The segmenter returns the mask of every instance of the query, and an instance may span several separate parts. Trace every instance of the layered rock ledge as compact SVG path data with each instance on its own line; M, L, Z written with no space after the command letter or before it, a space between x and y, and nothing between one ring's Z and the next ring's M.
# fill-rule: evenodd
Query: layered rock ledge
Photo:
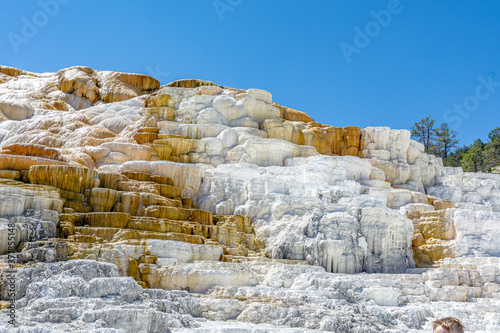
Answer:
M338 127L318 123L308 114L273 102L271 93L258 89L235 89L200 80L179 80L164 86L148 75L98 71L81 65L42 75L0 65L0 332L66 332L79 330L93 332L257 332L426 332L437 317L458 316L472 332L500 332L500 175L465 173L460 169L443 167L441 159L424 153L424 146L410 139L410 131L378 127ZM8 325L9 259L16 262L14 269L18 328Z

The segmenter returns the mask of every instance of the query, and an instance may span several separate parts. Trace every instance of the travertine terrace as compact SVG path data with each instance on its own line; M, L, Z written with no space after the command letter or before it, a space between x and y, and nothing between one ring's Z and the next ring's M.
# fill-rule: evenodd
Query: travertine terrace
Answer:
M443 167L441 159L425 154L423 145L410 139L410 131L378 127L338 127L317 123L307 114L273 102L271 93L260 89L235 89L200 80L182 80L163 85L147 75L99 71L81 65L42 75L0 65L0 276L2 280L0 311L0 332L322 332L428 332L434 319L445 316L458 316L472 332L500 332L500 175L465 173L460 169ZM6 271L9 256L16 259L16 316L18 327L9 326ZM16 251L9 251L8 238L14 233Z

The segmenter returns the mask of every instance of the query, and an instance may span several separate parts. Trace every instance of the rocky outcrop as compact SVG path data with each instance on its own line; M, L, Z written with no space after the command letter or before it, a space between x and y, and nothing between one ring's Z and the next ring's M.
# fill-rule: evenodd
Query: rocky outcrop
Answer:
M67 165L67 163L44 158L26 156L18 155L10 155L6 154L4 155L0 155L0 168L5 171L8 170L24 171L28 171L32 166L43 165Z
M35 184L48 185L59 188L63 190L82 193L87 189L91 189L98 186L100 182L96 171L84 168L65 166L45 166L34 166L30 167L28 176L30 183Z
M394 187L409 189L415 191L424 192L424 187L435 185L438 178L439 178L442 165L442 161L432 155L425 154L423 145L414 141L410 140L410 132L407 130L392 130L387 127L368 127L362 131L360 151L361 149L361 157L368 159L373 166L383 171L385 175L385 180L389 181Z
M0 73L2 73L4 75L10 76L14 77L26 73L25 71L12 67L1 65L0 66Z
M306 159L287 159L285 168L270 167L266 168L244 165L223 165L211 170L207 170L202 185L199 202L201 208L208 209L217 214L229 214L233 213L247 215L254 221L258 236L265 240L266 252L269 257L281 259L306 260L311 264L323 266L327 271L336 273L377 272L400 272L414 265L411 250L411 239L413 232L411 222L387 207L387 202L380 196L363 194L361 182L369 181L371 169L370 163L354 158L317 156ZM398 230L395 234L390 230Z
M414 228L414 234L412 242L415 262L417 267L430 267L442 259L456 256L455 242L456 234L456 229L451 216L452 212L449 208L455 208L452 202L448 202L440 200L434 200L433 205L427 204L410 204L400 209L402 213L413 220Z
M116 264L123 276L130 275L147 287L147 280L138 269L143 262L154 263L163 258L172 258L181 262L197 260L243 260L250 255L258 256L256 252L259 248L249 218L242 216L213 216L210 212L196 208L192 200L182 196L182 190L174 185L172 179L165 176L130 171L99 173L94 170L68 166L31 166L28 176L30 184L8 181L0 188L1 198L0 203L6 206L0 212L6 216L20 216L30 209L50 209L60 213L57 233L57 237L64 241L65 247L57 249L56 253L50 256L53 247L38 242L36 246L22 248L18 257L19 262L30 261L35 247L39 258L45 258L50 262L52 258L77 259L98 259ZM56 238L56 230L54 221L49 225L42 225L36 237L27 235L17 237L16 246L22 242ZM6 240L9 233L6 223L0 234ZM6 243L1 253L8 252ZM16 226L22 226L18 220Z
M491 282L492 274L482 268L445 268L399 275L378 274L348 275L331 275L319 267L271 262L225 263L219 262L203 262L184 264L167 261L158 264L142 264L141 269L163 289L142 289L132 278L120 277L115 265L89 260L75 260L66 262L41 265L17 269L16 281L19 292L19 320L21 325L35 325L41 329L95 329L100 326L109 329L121 329L126 332L163 332L167 328L177 331L218 330L222 328L243 329L269 329L286 332L295 327L303 331L353 331L363 329L383 329L395 332L424 332L432 329L429 319L447 315L460 316L470 330L486 332L495 328L491 315L499 310L491 291L498 282ZM6 323L6 318L0 315L0 322ZM451 310L444 304L455 304ZM207 320L201 323L196 318ZM189 289L190 293L178 289Z
M422 145L411 140L409 131L378 127L338 127L320 124L307 114L273 102L271 93L258 89L235 89L200 80L178 80L160 88L158 81L146 75L97 71L80 65L52 73L37 74L0 66L0 295L0 332L35 330L51 332L74 330L122 332L253 330L274 331L363 331L428 332L434 318L458 315L470 331L498 331L499 265L500 178L494 175L464 173L456 168L444 168L441 160L425 153ZM15 261L19 329L7 326L8 260Z
M75 95L86 99L92 103L101 100L106 103L118 102L139 96L145 92L152 92L160 87L159 82L155 79L146 75L109 72L99 72L87 67L79 66L62 70L57 73L59 77L59 82L58 87L62 92Z
M21 324L35 325L42 329L48 329L65 331L72 330L103 330L107 327L123 332L164 332L176 327L195 327L199 325L193 319L190 313L195 313L199 303L185 292L171 292L160 290L143 290L131 277L120 277L115 265L87 260L78 260L64 263L57 263L21 269L17 273L16 283L23 316L18 319ZM0 317L1 326L0 332L20 332L22 328L8 328L7 323ZM136 304L132 308L127 305L132 302Z
M480 173L466 173L460 168L454 168L446 167L441 169L442 176L438 178L436 185L427 187L428 193L439 197L445 200L450 200L456 203L458 208L476 211L482 210L500 212L500 196L499 192L500 186L500 175Z

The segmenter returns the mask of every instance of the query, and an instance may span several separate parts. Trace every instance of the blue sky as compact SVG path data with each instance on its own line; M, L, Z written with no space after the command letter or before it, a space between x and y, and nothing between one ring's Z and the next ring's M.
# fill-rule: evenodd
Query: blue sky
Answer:
M95 69L152 74L164 84L180 78L198 78L237 88L261 88L271 92L276 102L308 113L320 122L337 126L386 126L409 129L415 122L430 114L438 124L447 121L458 132L461 144L470 144L476 137L486 140L488 132L500 124L500 1L491 0L477 1L453 0L440 1L402 0L364 1L358 0L318 1L227 0L155 1L48 0L34 1L4 0L2 4L0 31L0 64L16 67L35 72L52 72L74 65L85 65Z

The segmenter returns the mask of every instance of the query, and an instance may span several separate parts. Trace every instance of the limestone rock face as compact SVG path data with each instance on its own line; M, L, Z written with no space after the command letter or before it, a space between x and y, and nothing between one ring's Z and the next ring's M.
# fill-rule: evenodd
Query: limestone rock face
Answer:
M29 118L33 115L35 110L30 104L28 100L4 100L0 102L0 109L2 113L7 119L16 120L23 120Z
M65 190L83 193L86 189L91 189L98 186L100 182L96 171L84 168L64 166L32 166L29 170L29 179L32 184L50 185Z
M47 209L61 212L63 203L61 199L60 193L57 189L52 187L27 184L17 181L2 181L0 183L0 194L2 197L0 204L2 208L0 211L0 217L5 216L16 216L21 215L28 209Z
M44 269L39 266L18 270L16 282L19 292L19 303L24 305L22 312L24 315L19 320L22 324L35 323L41 329L53 332L84 329L89 330L131 332L166 332L169 328L197 326L190 314L196 312L197 302L185 292L168 292L160 290L143 290L131 277L119 277L116 266L89 260L79 260L66 263L47 264ZM5 324L2 316L2 332L7 332ZM14 329L9 332L20 332L22 328ZM129 301L137 304L132 307L128 306Z
M500 230L497 222L500 217L500 213L496 212L478 211L462 210L453 210L451 218L456 230L456 257L463 256L499 257L500 249L496 240L500 235Z
M423 145L414 141L410 140L410 132L407 130L392 130L387 127L369 127L362 130L360 151L361 149L361 157L369 159L373 166L384 171L386 180L390 181L392 185L417 191L423 192L425 186L431 186L436 184L436 180L442 167L442 161L434 156L425 154Z
M33 242L49 238L55 238L58 219L57 211L42 209L28 209L23 212L13 217L7 218L4 216L0 221L0 237L1 241L0 250L0 255L13 251L9 251L9 236L15 235L14 243L13 245L17 248L22 242ZM49 261L57 260L55 256L52 260L46 260ZM12 232L12 228L15 228L14 232ZM30 252L28 248L26 252Z
M92 76L93 70L89 68L85 67L79 68L73 68L65 70L60 73L59 84L59 89L65 93L74 94L79 97L83 97L87 99L91 102L93 102L99 99L99 89L97 88L96 81Z
M306 159L289 159L285 168L274 167L262 168L250 165L223 165L204 173L208 176L203 180L199 202L201 208L209 210L216 214L241 214L250 216L256 227L257 235L266 240L266 252L269 257L282 259L305 260L314 265L321 265L328 271L337 273L376 272L397 272L412 266L411 241L413 234L411 221L386 207L386 202L378 196L362 195L362 182L369 179L371 171L371 164L358 158L317 156Z
M59 155L59 151L56 149L48 147L42 145L32 144L13 144L11 145L7 145L2 147L2 153L6 153L22 155L29 156L36 156L43 157L51 159L56 159Z
M186 196L193 197L198 193L201 183L204 171L208 166L193 164L176 163L165 161L152 162L136 161L138 162L131 161L123 164L119 169L125 171L132 171L158 175L172 179L175 184L178 184Z
M196 79L180 80L161 87L158 81L146 75L99 71L81 65L42 75L0 65L0 291L0 332L166 332L272 331L277 332L430 332L432 319L456 315L471 332L499 331L500 263L500 175L465 173L460 169L443 167L441 160L425 153L422 145L410 139L410 131L378 127L335 126L320 124L307 114L273 102L272 93L258 89L235 89ZM8 326L9 261L14 263L18 327Z
M0 155L0 167L4 170L12 170L25 171L29 170L31 166L42 165L67 165L67 163L53 160L45 158L33 157L24 156L20 155L9 155Z
M95 212L103 212L110 211L118 199L119 195L117 191L107 188L92 188L91 193L90 200L89 204L93 207Z
M65 93L73 94L79 97L83 97L92 103L98 100L101 100L106 103L123 101L140 95L145 91L154 91L160 87L159 82L155 79L146 75L109 72L99 72L87 67L74 67L62 70L58 72L59 78L59 89Z
M269 329L286 332L298 325L302 331L350 331L382 328L396 332L425 332L432 328L429 319L450 315L456 316L462 314L464 323L473 331L488 331L496 326L490 315L498 310L498 305L491 298L481 298L486 302L466 302L469 297L486 296L496 283L491 273L483 269L457 269L444 268L423 272L397 275L385 274L338 275L325 272L322 268L303 264L293 265L275 262L256 262L238 263L204 262L180 264L171 261L158 264L142 264L141 271L147 272L149 281L155 281L162 289L143 289L130 278L119 276L115 265L90 260L76 260L66 262L41 265L17 269L16 286L19 291L19 319L21 327L31 325L55 332L59 329L120 329L126 332L164 332L168 327L174 331L216 331L222 328L236 330ZM3 331L8 317L0 316ZM452 310L442 306L451 302L456 305ZM208 320L202 323L195 321L196 316ZM178 289L189 289L190 293Z
M472 173L466 173L460 168L455 168L445 167L441 169L441 174L436 185L427 188L429 194L439 197L445 200L451 200L460 208L472 210L482 210L500 212L500 175L494 174Z
M19 75L24 74L24 71L19 69L7 66L0 65L0 73L4 75L14 77Z
M313 118L306 113L301 111L295 110L285 106L282 106L276 103L273 103L273 106L277 107L280 111L280 117L285 120L294 121L298 121L306 123L313 122L314 120Z

